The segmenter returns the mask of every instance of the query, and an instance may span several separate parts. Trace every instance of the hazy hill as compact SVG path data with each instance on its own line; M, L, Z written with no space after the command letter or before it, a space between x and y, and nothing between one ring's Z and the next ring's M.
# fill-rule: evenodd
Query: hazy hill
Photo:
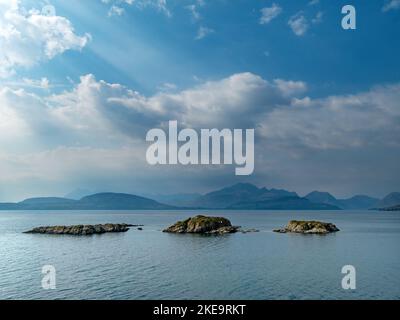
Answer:
M348 199L340 200L339 199L340 206L344 209L350 210L363 209L368 209L376 207L376 206L379 201L379 199L363 195L357 195Z
M321 203L336 206L342 209L350 210L363 209L369 209L375 207L379 200L379 199L363 195L357 195L352 197L348 199L338 199L329 193L325 192L313 191L304 197L314 203Z
M296 193L283 190L260 188L248 183L241 183L228 187L212 192L206 194L187 204L193 207L212 208L218 208L220 209L230 207L237 203L248 203L260 201L264 201L284 197L297 196Z
M376 206L378 208L382 208L391 207L395 206L400 205L400 193L398 192L394 192L389 194L380 201L378 203Z
M333 196L330 193L326 192L313 191L305 196L305 198L314 203L322 203L336 206L340 206L340 204L338 200Z
M75 200L64 198L51 197L45 198L32 198L16 203L0 203L0 210L134 210L138 209L147 210L154 210L173 209L173 206L165 205L153 200L135 195L118 193L100 193L84 197L79 200Z
M248 183L240 183L202 195L192 194L158 195L156 200L131 194L106 192L85 196L78 200L66 198L54 197L31 198L17 203L0 203L0 210L152 210L202 208L207 209L256 210L324 210L388 208L392 210L400 205L400 193L392 193L381 200L363 195L357 195L347 199L337 199L328 192L313 191L303 198L298 196L296 192L291 192L286 190L261 188Z
M174 207L162 204L154 200L134 195L121 193L99 193L81 198L81 200L77 201L77 207L80 209L87 209L94 210L98 209L105 210L111 210L148 209L154 210L161 209L169 209Z
M242 209L253 210L340 210L339 207L327 204L318 203L314 203L305 198L295 197L282 197L274 199L261 201L247 202L241 202L231 205L228 209L234 209L238 210Z
M79 188L70 192L63 197L65 198L77 200L79 200L84 197L92 194L97 193L86 189Z
M144 194L143 196L157 201L161 203L169 205L176 206L189 207L190 203L196 200L202 196L201 194L195 193L179 193L177 194Z
M34 210L38 208L41 210L50 210L67 209L75 206L76 202L75 200L65 198L53 197L42 197L40 198L33 198L27 199L16 204L17 210Z

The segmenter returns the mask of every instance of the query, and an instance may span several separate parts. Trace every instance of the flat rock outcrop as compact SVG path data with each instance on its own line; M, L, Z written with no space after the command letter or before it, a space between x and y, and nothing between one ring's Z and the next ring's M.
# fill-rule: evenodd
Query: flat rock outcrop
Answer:
M210 234L223 234L234 233L238 231L240 227L232 226L231 222L227 219L222 217L208 217L200 215L182 221L179 221L173 225L162 231L164 232L171 233L177 233Z
M66 235L88 235L108 233L125 232L129 230L129 227L134 227L139 225L123 224L112 224L108 224L86 225L59 226L41 226L25 232L23 233L36 234L43 234Z
M294 220L290 221L286 227L281 229L276 229L272 231L282 233L291 233L314 234L326 234L334 232L340 231L334 224L317 221L298 221Z

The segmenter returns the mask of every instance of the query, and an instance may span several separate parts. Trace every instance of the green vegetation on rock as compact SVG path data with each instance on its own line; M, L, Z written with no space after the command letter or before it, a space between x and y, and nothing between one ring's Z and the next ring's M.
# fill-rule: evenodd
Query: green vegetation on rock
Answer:
M173 233L188 233L211 234L220 234L233 233L238 231L239 227L232 226L231 222L227 219L222 217L210 217L199 215L194 217L187 219L183 221L179 221L175 223L175 224L162 231L164 232Z
M311 234L325 234L340 231L334 224L317 221L301 221L291 220L285 228L279 229L274 230L274 232L282 233L286 233L290 232L294 233Z

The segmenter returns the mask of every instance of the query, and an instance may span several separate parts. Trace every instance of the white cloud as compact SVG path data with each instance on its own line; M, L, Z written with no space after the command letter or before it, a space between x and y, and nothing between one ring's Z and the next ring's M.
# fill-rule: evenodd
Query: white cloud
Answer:
M198 30L197 35L195 38L196 40L200 40L204 38L210 34L216 32L212 29L207 27L201 26L200 26Z
M168 83L163 83L162 85L158 87L158 90L161 92L168 92L175 91L177 89L177 85L173 83L170 83L166 82Z
M144 5L148 5L153 6L159 11L163 13L168 17L171 17L172 15L171 11L169 9L167 4L167 0L149 0L145 1L143 0L144 4Z
M295 15L290 18L288 22L289 25L294 33L298 36L304 36L308 30L309 29L309 25L308 21L301 11Z
M400 134L400 111L396 102L400 97L400 84L377 87L367 92L344 96L333 96L326 98L316 99L306 98L293 100L290 105L281 108L277 108L267 115L262 125L265 136L295 148L318 149L359 149L371 147L400 147L400 143L397 138Z
M30 187L34 190L54 190L63 186L71 189L81 185L80 181L91 181L92 185L83 185L90 189L100 186L106 190L120 190L121 186L137 185L138 190L146 186L150 189L159 185L173 187L168 183L192 185L225 179L233 176L231 171L225 168L149 168L145 161L145 133L152 128L165 127L169 120L178 120L181 127L200 128L256 128L256 175L261 178L267 176L272 185L294 176L299 186L311 188L312 177L331 182L333 176L339 180L341 176L355 184L338 182L338 189L352 187L361 180L366 185L394 185L399 178L396 170L386 169L396 167L394 160L400 156L400 111L397 104L400 99L400 84L387 85L373 88L365 92L349 95L336 95L316 99L305 97L307 86L304 82L278 79L270 81L251 73L239 73L220 80L204 82L186 90L161 91L151 96L146 96L119 84L113 84L98 80L92 75L83 76L73 89L57 94L37 95L21 89L1 88L0 96L0 181L7 186L7 191ZM206 174L204 170L214 170L212 175ZM372 160L377 158L378 164Z
M146 131L150 128L163 126L168 120L177 120L184 126L195 127L224 126L234 128L242 125L255 127L259 114L263 114L280 105L287 105L293 96L297 96L306 90L306 85L302 82L278 80L269 82L251 73L240 73L218 81L209 81L190 89L177 92L175 85L167 84L168 90L163 90L151 97L144 96L121 85L97 81L93 75L82 76L79 83L70 91L66 91L60 94L41 97L21 89L15 90L4 87L0 92L0 101L3 124L8 132L0 127L0 136L11 132L21 132L21 140L11 139L15 145L29 143L28 136L45 143L57 136L57 144L84 143L95 146L118 141L122 142L143 138ZM10 131L10 123L18 124L17 128ZM47 84L43 78L42 85ZM22 130L22 126L27 130Z
M387 11L400 9L400 0L390 0L386 2L382 9L384 11L382 12L387 12Z
M108 12L108 16L116 15L120 16L125 12L124 8L121 6L125 4L129 6L134 5L138 8L142 9L148 7L154 8L168 17L172 17L172 14L168 7L167 0L100 0L104 3L111 6Z
M112 5L108 12L108 15L109 17L114 16L121 16L125 11L125 9L121 7L114 5Z
M16 68L21 67L29 68L43 61L49 60L62 53L68 50L80 50L86 45L90 38L88 34L81 36L76 35L73 27L70 21L64 17L58 16L50 16L42 15L39 11L33 10L26 12L21 8L18 1L2 1L0 5L0 77L5 77L14 73Z
M196 4L193 4L189 5L185 7L191 14L194 20L200 20L201 18L201 16L199 12L198 11L197 6Z
M194 22L198 22L202 18L199 11L199 8L205 6L205 1L203 0L196 0L195 2L189 5L185 6L185 10L186 8L191 14L193 21ZM209 34L214 32L214 30L203 26L199 26L196 37L194 38L197 40L203 39L205 37Z
M299 81L287 81L280 79L275 79L274 82L284 96L292 96L301 94L306 92L307 91L307 87L306 83Z
M312 20L313 25L314 24L318 24L322 22L324 14L322 13L324 12L319 11L316 15Z
M271 7L266 7L261 9L261 17L259 23L262 24L268 24L282 12L282 8L278 5L274 3L273 3Z
M50 84L49 80L45 77L44 77L39 80L26 78L23 78L23 82L26 86L36 88L44 89L48 89L50 88Z
M19 88L19 89L23 88L27 88L42 89L47 90L56 86L61 86L59 85L50 84L50 82L45 76L40 79L22 78L22 79L14 81L2 81L2 86L7 86L11 88Z
M397 102L400 98L400 85L392 85L377 87L367 92L345 96L332 96L327 98L313 99L303 96L307 90L306 83L299 81L276 79L271 82L251 73L239 73L217 81L208 81L192 88L177 92L161 91L152 96L148 97L121 85L96 80L93 75L83 76L73 90L64 92L60 94L41 97L23 90L1 89L0 98L3 125L10 129L10 123L19 124L12 132L20 131L22 123L25 128L30 128L26 134L43 138L51 130L60 137L60 144L67 143L73 135L78 138L84 137L86 142L91 141L96 146L106 143L104 138L120 139L124 136L129 140L141 139L146 131L150 128L163 126L168 120L178 120L181 125L196 128L219 127L237 128L244 127L266 127L268 137L284 137L288 141L296 141L304 137L305 145L318 147L323 146L346 146L357 145L354 140L366 145L375 141L386 145L397 143L395 139L388 139L389 135L398 134L400 113ZM0 136L8 133L0 126ZM167 87L177 89L174 85L166 84ZM375 119L366 126L367 119ZM311 135L316 139L307 139Z

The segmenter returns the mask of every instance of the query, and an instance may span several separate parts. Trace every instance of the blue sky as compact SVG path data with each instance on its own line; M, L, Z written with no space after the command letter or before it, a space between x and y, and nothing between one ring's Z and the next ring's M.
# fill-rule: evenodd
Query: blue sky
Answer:
M30 1L0 0L0 113L1 179L0 200L12 200L41 195L62 195L76 188L84 188L96 191L113 191L153 193L183 192L189 188L195 192L203 192L238 181L230 168L148 168L143 162L145 131L175 118L192 127L232 127L254 126L257 130L257 171L247 180L262 186L286 188L304 193L316 189L330 191L339 196L363 193L380 196L400 188L397 161L399 155L400 9L400 0L347 1L277 0L254 1L244 0L144 0ZM341 6L352 3L357 11L357 30L341 29ZM49 5L55 7L55 17L45 16L41 9Z
M112 3L104 4L101 0L73 1L52 1L59 15L68 17L79 34L90 33L92 40L81 52L68 51L46 64L20 73L29 76L45 76L64 83L66 75L76 80L83 74L92 73L104 80L121 83L149 94L155 93L163 83L172 83L182 88L194 85L197 78L206 80L217 79L236 73L247 71L256 73L267 79L279 78L300 79L309 83L315 95L336 94L368 89L371 85L398 80L400 48L397 38L400 28L400 21L397 9L382 13L383 1L352 1L357 10L358 29L354 32L341 30L340 25L342 16L341 9L348 1L323 1L310 6L310 0L300 1L249 1L245 0L225 1L209 1L201 5L194 1L179 0L167 2L171 17L153 6L141 7L116 2L125 12L120 15L107 16ZM296 36L288 25L288 19L301 11L310 27L304 36ZM268 24L260 25L261 9L274 3L282 8L282 12ZM195 39L200 27L214 30L202 39ZM188 6L195 5L199 16L195 18ZM313 24L312 20L317 18L318 12L322 14L321 22ZM36 0L34 7L38 7Z

